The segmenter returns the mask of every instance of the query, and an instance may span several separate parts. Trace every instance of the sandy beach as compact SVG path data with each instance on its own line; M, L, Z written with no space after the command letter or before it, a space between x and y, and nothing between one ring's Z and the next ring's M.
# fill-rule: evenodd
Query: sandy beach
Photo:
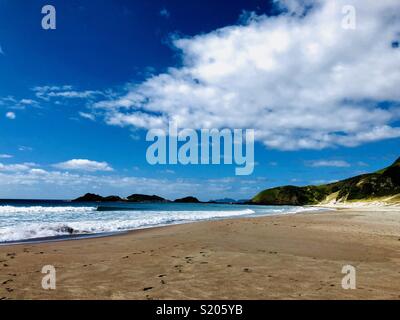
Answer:
M326 212L202 222L136 231L117 236L60 242L0 246L0 299L400 299L400 208L377 208L367 207L344 209ZM46 291L41 288L42 268L46 265L54 265L57 272L57 289ZM357 290L343 290L341 284L343 276L341 272L344 265L353 265L356 269Z

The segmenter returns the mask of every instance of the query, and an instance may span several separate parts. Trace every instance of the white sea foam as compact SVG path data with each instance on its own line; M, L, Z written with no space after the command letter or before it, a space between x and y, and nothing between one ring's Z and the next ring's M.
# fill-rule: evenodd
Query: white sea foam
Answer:
M46 210L35 208L33 210L17 208L12 209L8 206L7 211L16 214L25 213L29 215L33 213L46 213L44 220L42 215L34 215L36 219L14 219L8 219L7 223L3 222L4 227L0 227L0 242L13 241L47 237L53 237L72 234L89 234L111 232L118 232L148 227L165 225L220 218L254 214L254 210L248 209L236 211L111 211L106 213L93 211L93 208L78 208L68 207L56 208L59 210L52 210L55 208L46 208ZM60 216L66 220L57 221ZM82 214L90 212L91 215ZM48 216L49 213L53 215Z
M7 205L5 206L0 206L0 215L7 214L27 214L34 213L32 214L45 213L75 213L90 212L96 209L95 207L85 207L63 206L54 207L38 206L11 206Z

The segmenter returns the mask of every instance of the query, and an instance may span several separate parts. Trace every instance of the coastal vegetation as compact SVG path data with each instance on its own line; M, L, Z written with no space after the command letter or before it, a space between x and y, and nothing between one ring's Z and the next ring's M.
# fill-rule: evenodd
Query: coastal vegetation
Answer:
M275 205L306 205L351 202L379 201L391 203L396 202L400 202L400 157L390 166L376 172L357 176L332 183L320 185L313 185L301 187L293 186L286 186L268 189L261 192L254 197L250 202L254 204Z

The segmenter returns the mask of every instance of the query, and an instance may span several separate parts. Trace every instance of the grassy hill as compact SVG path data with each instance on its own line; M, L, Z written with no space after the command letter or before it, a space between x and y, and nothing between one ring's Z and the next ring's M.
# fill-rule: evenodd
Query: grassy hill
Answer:
M329 202L369 201L379 199L384 199L389 202L400 202L400 157L392 165L388 167L373 173L360 175L333 183L324 185L299 187L293 186L286 186L264 190L254 197L251 202L255 204L286 205L302 205L317 204Z

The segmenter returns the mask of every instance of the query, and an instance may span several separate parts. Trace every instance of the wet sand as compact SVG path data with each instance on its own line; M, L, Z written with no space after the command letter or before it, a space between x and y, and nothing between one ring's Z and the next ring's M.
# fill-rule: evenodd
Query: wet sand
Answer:
M360 209L352 208L329 212L203 222L136 231L117 236L58 242L0 246L0 299L400 299L400 212L398 208L389 209L373 208ZM42 268L46 265L54 265L57 272L57 290L45 290L41 288ZM343 290L341 284L343 276L341 272L344 265L353 265L356 269L356 290Z

